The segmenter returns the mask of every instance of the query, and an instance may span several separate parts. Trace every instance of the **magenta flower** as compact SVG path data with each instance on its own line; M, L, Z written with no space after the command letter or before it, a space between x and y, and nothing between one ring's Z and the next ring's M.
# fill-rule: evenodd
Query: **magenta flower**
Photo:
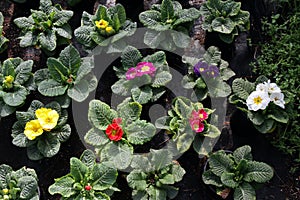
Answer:
M130 67L126 73L126 78L127 80L131 80L135 78L137 75L137 73L136 68L132 67L131 69Z
M199 120L190 120L190 125L192 129L193 130L197 133L203 132L204 128L204 124L200 122L202 121Z
M156 71L156 69L154 65L152 64L154 63L148 62L142 62L138 63L136 67L137 75L137 76L141 76L147 74L153 76L154 76L154 75Z

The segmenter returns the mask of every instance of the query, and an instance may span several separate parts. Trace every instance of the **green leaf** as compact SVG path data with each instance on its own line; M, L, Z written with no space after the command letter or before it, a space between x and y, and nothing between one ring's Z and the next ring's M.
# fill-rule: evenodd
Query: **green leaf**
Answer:
M185 33L177 32L171 32L171 35L174 42L177 47L183 48L187 48L190 43L191 38L186 34Z
M147 30L144 36L144 43L150 47L151 48L157 48L160 44L160 43L166 39L165 37L165 33L161 31L151 30L152 29L148 30Z
M90 48L94 46L94 42L91 37L91 32L95 29L92 27L82 26L78 28L74 31L74 34L79 43L83 44L85 46Z
M150 152L152 156L151 161L152 166L153 164L153 169L158 170L160 170L169 165L172 163L172 158L173 160L172 153L170 151L165 149L157 150L150 149Z
M45 157L52 157L57 154L60 148L60 142L58 138L57 137L50 134L44 134L42 138L38 140L37 145L37 147L41 154Z
M130 95L130 82L128 80L124 79L119 79L118 81L114 83L111 87L113 93L116 94L124 96Z
M215 174L220 177L224 172L228 172L232 169L234 165L234 161L229 157L225 154L225 152L221 150L214 153L209 157L209 165L211 169L211 171Z
M149 102L151 99L153 94L151 88L148 86L140 88L137 87L132 89L131 91L133 100L141 104L145 104Z
M91 169L92 169L92 168L96 163L96 157L93 151L92 151L88 149L89 150L85 150L82 154L80 158L80 159L82 162L84 164Z
M240 78L233 80L232 87L233 93L237 95L240 98L244 100L246 100L250 94L251 92L255 90L255 88L254 84Z
M140 52L135 47L129 46L127 47L126 47L121 56L121 61L123 66L125 70L127 70L132 67L136 67L137 63L142 59L142 56Z
M80 55L76 48L72 45L68 45L64 50L62 50L59 56L59 60L63 65L69 69L71 74L74 75L76 75L81 65L81 60Z
M233 173L228 172L224 172L223 174L222 172L221 179L222 183L226 186L231 188L235 188L239 186L239 183L235 181L235 176L237 176Z
M174 16L174 10L173 5L171 0L163 0L161 6L161 19L164 23L165 22L170 19L172 20Z
M85 57L82 62L78 69L76 78L75 83L75 84L81 80L88 75L91 71L93 67L93 58L91 57Z
M124 100L121 104L119 104L117 108L118 116L124 120L125 124L129 124L139 119L142 111L142 107L140 103L136 102L128 102Z
M18 111L17 110L16 115L17 120L23 123L25 123L31 120L34 120L35 118L35 114L31 112L24 112Z
M213 30L214 31L226 34L229 34L234 30L235 24L232 20L228 18L218 17L213 20L211 25Z
M41 47L49 51L54 51L56 47L56 39L57 41L56 35L54 30L46 32L46 35L44 32L39 34L39 42L40 40Z
M247 112L247 117L250 119L252 123L256 125L260 125L264 123L263 122L266 120L266 116L263 113L259 112L255 112L249 111L251 112Z
M20 147L27 147L27 146L29 142L26 136L22 133L20 134L19 134L15 137L13 139L12 143L17 146Z
M127 137L127 139L130 143L135 144L143 144L146 142L150 141L155 134L156 130L155 126L153 124L149 123L148 123L144 120L137 120L139 121L135 121L131 124L127 126L126 126L125 130Z
M51 195L58 194L59 194L66 198L70 197L78 192L73 188L73 185L75 182L72 178L68 176L65 176L57 179L55 179L55 183L49 186L48 190Z
M30 31L29 31L23 36L18 38L22 39L20 41L20 46L23 47L27 47L31 46L36 45L38 41L38 37L35 35Z
M28 94L28 92L26 88L22 86L17 86L19 87L15 87L15 91L11 93L9 92L5 93L3 97L2 97L4 102L8 105L14 107L22 105L25 101Z
M97 19L103 19L107 21L108 19L107 8L105 6L101 5L99 5L97 10L96 11L95 15Z
M55 58L51 58L51 57L47 59L47 63L48 69L52 78L56 81L61 83L65 81L67 78L69 74L68 72L68 68L57 59Z
M152 200L153 199L165 199L167 198L167 194L165 190L160 189L153 186L148 187L150 188L146 188L146 190L150 197L148 198Z
M129 186L134 189L139 190L137 191L142 191L146 189L147 187L147 181L146 183L147 176L148 175L143 172L141 172L137 170L132 170L126 178Z
M267 133L273 129L274 127L274 123L276 122L272 119L268 119L266 120L260 125L255 125L254 123L255 128L260 132L263 133Z
M80 82L70 87L67 92L68 96L78 102L82 102L83 101L88 97L89 93L89 84L86 80L82 79Z
M20 65L19 64L15 70L16 74L15 78L15 82L20 84L21 85L25 84L29 79L32 75L31 70L32 72L33 61L31 60L30 60L22 62Z
M169 73L171 72L166 71L162 71L156 74L152 84L153 87L157 87L164 86L172 80L172 74Z
M70 173L72 177L73 177L76 182L81 182L79 181L84 180L85 176L88 172L88 167L80 160L78 158L72 157L70 160Z
M70 25L68 24L66 24L61 27L55 28L57 27L53 27L53 30L55 30L57 34L63 38L70 39L72 39L72 29Z
M32 17L20 17L15 19L14 18L14 22L18 28L28 30L33 27L35 23L34 24L34 19L33 21ZM0 24L2 24L1 22Z
M68 85L63 85L60 83L52 79L48 79L41 82L38 86L38 90L42 95L47 96L59 96L65 94L66 91L68 87Z
M148 10L139 14L139 19L140 21L143 25L152 29L153 28L157 29L159 32L159 29L163 30L167 30L169 28L165 28L162 24L160 24L161 18L160 20L161 13L157 11L153 10Z
M255 200L256 198L256 196L254 188L248 183L242 183L240 186L235 189L234 194L234 199L237 200Z
M13 62L15 61L12 59L7 59L3 62L2 71L3 76L8 76L10 75L14 77L15 75L15 66Z
M93 183L93 189L96 190L104 190L110 188L115 182L118 174L116 169L105 166L107 165L101 164L97 164L92 168L91 175L91 180Z
M69 124L66 124L58 130L52 131L54 135L58 138L60 142L64 142L68 140L71 134L71 128Z
M171 174L166 174L158 180L160 183L168 185L169 183L170 185L175 183L174 176Z
M263 183L269 181L273 176L273 169L268 165L262 162L250 161L249 163L248 161L246 173L244 176L244 180L248 182L250 182L254 181L259 183Z
M110 108L107 104L102 102L103 101L96 100L92 100L89 104L89 106L88 117L91 124L95 127L101 130L106 130L107 126L112 123L112 120L116 118L117 118L117 114L114 110L110 109Z
M67 10L61 10L63 11L59 11L54 15L53 24L54 26L58 26L58 27L62 26L68 22L71 18L73 15L73 11Z
M20 198L25 199L29 199L34 196L37 192L37 188L38 186L37 181L34 177L30 176L25 176L18 179L18 185L21 189L20 196Z
M37 147L37 145L35 144L33 145L31 145L27 147L27 154L30 160L39 160L45 157L41 154L41 153Z
M177 98L175 101L174 106L174 110L179 117L183 119L190 118L191 113L193 109L191 106L191 104L190 100L185 99L181 98Z
M179 11L178 13L178 17L174 23L173 22L173 26L177 26L188 22L192 22L200 17L200 12L195 8L191 8L187 9L184 9Z
M249 145L245 145L245 146L240 147L236 149L233 153L234 159L236 163L238 163L243 159L251 161L253 159L252 156L251 151L251 147Z
M86 143L96 147L100 147L104 145L109 142L109 140L105 133L95 128L91 128L86 134L84 138L84 139Z
M6 104L2 101L0 99L0 115L1 117L5 117L15 112L16 108L17 107L13 107Z
M202 179L205 184L212 185L219 187L222 187L223 185L219 176L215 175L211 170L206 170L208 171L203 172L202 177Z
M11 167L5 164L1 164L0 167L0 185L4 188L6 188L7 187L6 176L12 172L14 170Z
M213 125L209 125L208 128L208 132L204 134L205 137L214 138L218 138L216 137L220 136L221 132L217 127Z
M182 180L184 175L185 175L186 171L179 165L179 163L177 164L176 162L175 164L173 163L171 168L171 172L174 178L175 182L178 182Z
M288 123L289 119L289 117L288 113L280 109L274 109L270 112L273 112L269 114L268 117L277 121L277 122L284 123Z

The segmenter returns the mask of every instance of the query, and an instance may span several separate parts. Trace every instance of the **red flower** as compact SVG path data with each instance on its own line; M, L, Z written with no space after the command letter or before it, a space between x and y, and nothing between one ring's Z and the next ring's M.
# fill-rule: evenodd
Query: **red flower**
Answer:
M85 188L85 190L89 191L93 188L89 185L86 185Z
M204 128L204 124L199 121L201 120L190 120L190 125L192 129L193 130L197 133L203 132Z
M106 133L109 139L113 141L118 141L122 139L123 131L120 125L117 123L116 122L120 121L118 120L113 120L113 123L109 125L108 126L106 129Z
M204 109L202 109L197 111L192 111L191 118L193 120L200 120L201 122L207 119L208 117L207 111L206 113Z

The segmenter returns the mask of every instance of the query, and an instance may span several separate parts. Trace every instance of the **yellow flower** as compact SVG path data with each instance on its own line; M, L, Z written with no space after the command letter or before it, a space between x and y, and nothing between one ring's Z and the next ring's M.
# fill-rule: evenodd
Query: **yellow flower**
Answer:
M43 133L43 129L38 120L32 120L26 123L24 133L26 137L30 140L34 140L37 136L39 136Z
M48 108L41 108L37 110L36 110L35 114L40 124L45 131L51 131L51 129L55 128L55 127L57 124L59 118L59 114L55 110Z
M10 84L13 83L14 79L14 77L10 75L6 76L5 77L5 82Z
M99 20L95 21L95 23L96 27L100 29L105 29L108 25L110 23L102 19L101 20L97 21Z
M113 29L111 26L107 26L109 27L106 27L105 31L108 33L110 33L114 30Z
M2 190L3 194L8 194L9 190L5 188L5 189Z

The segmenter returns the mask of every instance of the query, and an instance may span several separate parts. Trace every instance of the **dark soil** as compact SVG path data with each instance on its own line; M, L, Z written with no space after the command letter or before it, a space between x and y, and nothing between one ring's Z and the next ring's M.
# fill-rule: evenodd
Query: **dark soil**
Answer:
M234 149L243 145L248 144L252 147L253 155L256 160L265 162L271 165L275 170L274 178L262 188L257 191L257 200L264 200L270 199L279 200L287 199L292 200L300 199L299 190L299 180L288 173L291 164L289 158L276 150L265 136L257 132L244 115L233 107L229 106L227 110L228 114L226 122L220 138L214 149ZM12 139L10 135L12 125L16 120L15 115L7 117L1 119L0 126L0 132L2 135L0 142L0 164L4 163L11 165L15 170L25 165L35 169L39 177L39 184L41 192L41 199L50 200L59 199L59 196L50 196L47 190L50 185L54 183L54 178L61 177L69 172L69 159L72 157L79 157L85 148L80 139L73 121L71 106L69 112L69 123L73 129L70 139L62 145L59 153L52 158L46 159L39 161L32 161L27 158L26 149L17 147L11 143ZM205 41L206 48L212 45L218 46L222 51L222 58L230 62L231 68L237 73L236 77L250 77L252 76L249 64L252 61L255 50L248 47L247 38L251 37L257 42L260 38L259 19L264 15L269 15L272 11L271 7L269 8L259 0L252 1L242 1L242 8L251 12L251 31L247 34L241 35L236 41L234 45L223 45L217 41L216 35L208 34ZM24 59L33 59L35 62L35 70L45 67L47 56L40 50L33 48L20 48L18 39L19 31L12 21L14 19L18 17L30 15L30 9L38 9L38 0L29 0L24 4L15 4L5 0L0 0L0 10L3 14L5 18L4 31L6 37L10 40L7 51L0 55L1 62L8 57L20 57ZM175 200L216 200L221 199L211 189L202 182L201 176L206 158L200 159L193 150L189 150L180 157L178 161L187 172L183 180L176 185L179 189L179 193ZM88 0L83 1L75 7L71 8L62 0L56 0L56 2L62 3L63 8L74 10L74 15L70 22L73 30L80 26L81 15L83 11L93 12L95 3L103 3L102 1ZM95 97L108 103L111 101L111 91L110 87L112 80L115 80L112 69L108 68L105 72L106 76L98 77L100 81ZM144 10L143 0L130 0L132 1L119 0L125 7L129 18L138 21L138 14ZM117 181L118 187L123 192L115 193L112 198L114 200L124 200L131 199L131 191L126 182L126 174L120 171ZM137 147L136 151L144 151L150 148L159 148L168 137L160 133L154 140L141 148ZM183 64L177 56L171 54L167 54L168 61L171 67L180 73L185 73L182 69ZM50 101L36 92L30 95L29 100L20 110L27 110L32 99L38 99L44 102ZM167 109L171 100L174 96L171 91L160 99L160 103ZM80 45L73 38L72 43L83 53ZM189 0L180 0L184 7L189 7ZM57 57L60 51L65 47L60 47L53 56ZM149 119L149 116L145 115L145 119ZM199 43L203 44L203 40Z

